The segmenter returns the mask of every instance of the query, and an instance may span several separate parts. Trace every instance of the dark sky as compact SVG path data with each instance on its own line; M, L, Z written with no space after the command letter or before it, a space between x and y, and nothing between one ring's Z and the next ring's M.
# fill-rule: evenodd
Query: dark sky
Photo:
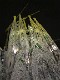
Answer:
M36 18L44 27L50 35L54 41L55 40L57 41L55 41L59 48L60 48L60 40L58 40L56 39L60 39L60 3L59 2L60 0L0 0L0 45L3 49L5 43L6 37L6 32L5 31L6 29L13 20L13 16L16 15L16 16L21 12L24 7L28 2L28 5L22 13L22 15L21 13L22 17L26 17L28 15L33 13L37 11L41 11L40 12L32 16L32 17L36 17Z

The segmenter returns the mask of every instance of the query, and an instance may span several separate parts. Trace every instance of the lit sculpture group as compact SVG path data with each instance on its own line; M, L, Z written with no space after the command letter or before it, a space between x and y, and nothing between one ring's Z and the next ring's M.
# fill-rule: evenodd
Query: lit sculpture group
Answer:
M6 80L60 80L60 67L59 69L60 63L59 63L60 61L60 51L56 44L55 43L47 32L43 27L36 19L37 18L33 18L33 20L29 14L28 17L30 22L26 27L26 21L25 23L26 18L21 18L21 15L19 15L19 19L18 22L16 16L14 16L14 19L10 26L10 31L8 43L7 47L7 51L5 51L4 56L5 56L4 59L4 69L5 73L4 78Z

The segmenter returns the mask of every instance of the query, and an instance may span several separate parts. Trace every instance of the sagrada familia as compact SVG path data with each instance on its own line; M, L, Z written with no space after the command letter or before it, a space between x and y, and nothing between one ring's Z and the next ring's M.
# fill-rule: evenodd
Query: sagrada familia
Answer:
M20 14L19 13L18 19L18 21L16 16L14 16L14 20L13 21L9 26L8 29L9 27L9 34L7 40L8 40L5 46L5 48L3 51L0 47L0 80L60 80L60 51L56 44L55 43L47 32L43 27L36 19L37 18L31 18L31 17L29 14L28 17L23 18L22 19ZM29 24L26 25L26 18L30 19L29 20Z

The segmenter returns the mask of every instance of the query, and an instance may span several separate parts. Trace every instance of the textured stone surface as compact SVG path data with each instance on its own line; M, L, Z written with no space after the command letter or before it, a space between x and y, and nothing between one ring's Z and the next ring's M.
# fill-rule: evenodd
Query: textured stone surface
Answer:
M56 44L55 43L46 31L42 26L42 25L37 22L39 21L36 21L35 17L33 22L33 20L32 20L30 16L29 17L31 26L28 26L28 29L26 30L24 25L26 24L23 21L18 24L15 22L14 22L12 27L14 28L11 28L9 38L8 47L7 51L4 52L4 61L3 66L4 68L3 67L4 71L3 69L4 73L4 77L3 80L60 80L60 51ZM1 61L0 59L0 61L0 66L1 64L2 66ZM1 66L0 67L0 74L1 72ZM29 33L26 32L28 31ZM17 24L17 28L16 26ZM0 75L1 77L1 73Z

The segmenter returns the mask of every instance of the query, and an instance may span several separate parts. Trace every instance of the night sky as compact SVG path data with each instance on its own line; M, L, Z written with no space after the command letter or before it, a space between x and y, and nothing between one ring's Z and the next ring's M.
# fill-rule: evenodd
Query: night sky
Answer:
M13 16L16 15L16 16L21 12L23 8L27 5L27 6L23 12L21 13L22 17L24 17L28 16L28 15L38 11L40 11L40 12L32 16L32 19L34 17L40 22L50 35L52 38L56 43L59 48L60 48L60 39L59 41L60 37L60 3L59 2L60 0L0 0L0 47L2 47L3 48L5 44L6 38L6 33L7 35L6 30L6 28L10 25L13 20Z

